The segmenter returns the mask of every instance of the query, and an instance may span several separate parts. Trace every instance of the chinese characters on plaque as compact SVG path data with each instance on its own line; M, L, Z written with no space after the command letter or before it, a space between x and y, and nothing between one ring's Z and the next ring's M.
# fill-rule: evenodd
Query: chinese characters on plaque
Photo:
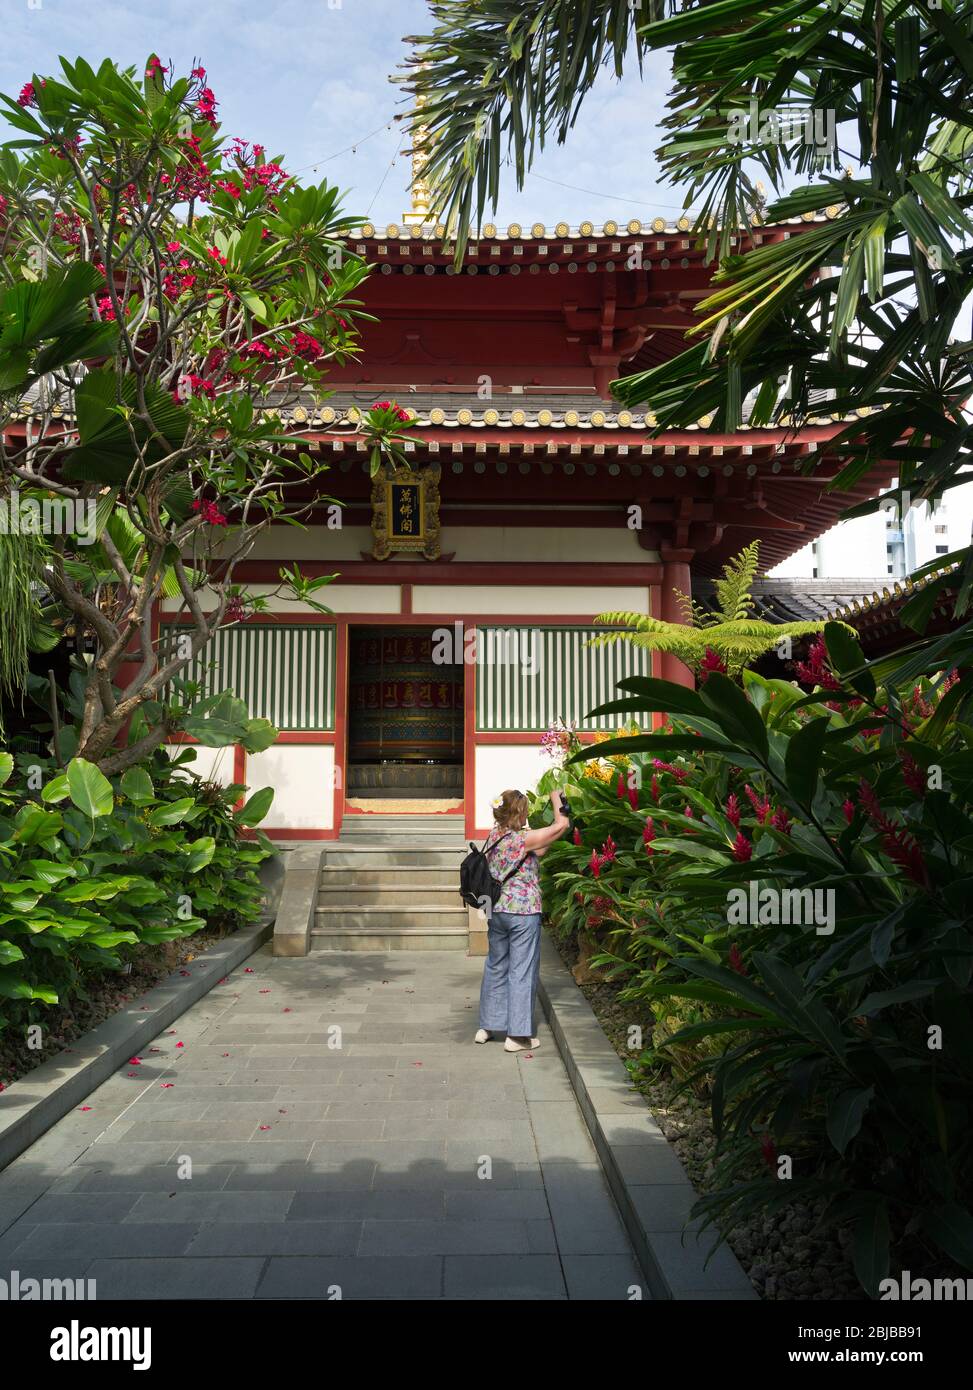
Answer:
M426 559L438 559L440 555L439 491L440 465L434 462L416 472L406 469L380 472L374 480L371 493L373 545L372 554L375 559L385 559L395 552L421 552Z

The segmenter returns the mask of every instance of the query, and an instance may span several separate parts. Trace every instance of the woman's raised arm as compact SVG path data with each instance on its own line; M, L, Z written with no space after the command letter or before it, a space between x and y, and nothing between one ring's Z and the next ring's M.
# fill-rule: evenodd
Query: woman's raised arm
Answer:
M561 793L557 791L550 794L554 812L554 819L551 825L542 827L535 830L527 830L524 834L524 848L528 851L534 851L544 849L563 835L569 827L569 821L561 809Z

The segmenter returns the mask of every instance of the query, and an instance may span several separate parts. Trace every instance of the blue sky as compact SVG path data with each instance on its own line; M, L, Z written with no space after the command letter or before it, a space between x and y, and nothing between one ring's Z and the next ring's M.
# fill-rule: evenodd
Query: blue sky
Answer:
M408 205L409 157L396 153L405 142L399 124L386 128L395 112L405 109L401 91L387 80L405 55L402 35L426 31L430 18L423 0L124 0L2 0L3 42L0 52L0 90L15 96L32 73L56 72L58 56L83 56L94 65L107 55L122 64L141 65L152 50L182 73L201 59L219 102L224 133L256 140L284 158L284 167L308 180L325 178L349 192L346 209L382 223L399 219ZM682 191L660 186L654 152L669 77L667 56L650 56L641 82L635 70L619 84L607 70L587 101L565 147L549 146L518 195L512 174L506 178L498 213L499 222L601 221L676 215L681 208Z

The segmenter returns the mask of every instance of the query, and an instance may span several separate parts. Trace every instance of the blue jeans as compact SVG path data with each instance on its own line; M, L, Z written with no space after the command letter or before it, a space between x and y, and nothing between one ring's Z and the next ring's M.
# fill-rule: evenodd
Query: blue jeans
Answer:
M541 914L517 914L494 911L488 926L488 955L485 963L480 995L479 1026L489 1032L505 1032L509 1037L534 1037L533 1020L540 959Z

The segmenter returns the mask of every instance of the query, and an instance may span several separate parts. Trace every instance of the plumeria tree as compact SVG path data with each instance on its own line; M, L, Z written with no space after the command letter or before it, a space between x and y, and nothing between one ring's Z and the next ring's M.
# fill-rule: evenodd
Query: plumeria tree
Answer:
M74 628L80 649L94 653L85 665L77 753L112 773L134 762L176 728L186 707L167 697L173 682L226 621L235 621L259 602L234 581L234 571L269 524L298 523L316 501L322 465L281 430L280 407L323 398L322 369L355 353L363 312L354 295L369 270L345 245L358 220L344 214L335 187L301 186L258 144L225 136L203 67L179 77L153 54L142 71L61 59L61 74L32 77L16 98L3 97L6 118L19 137L0 148L0 498L29 518L22 531L52 530L28 522L47 504L68 504L88 519L88 534L34 535L37 588ZM395 409L368 411L359 422L377 457L398 457L404 423ZM153 606L164 596L178 598L190 619L185 641L162 649L152 630ZM307 580L294 568L280 576L286 595L319 605L313 594L327 579ZM119 737L137 715L138 736L119 748Z

